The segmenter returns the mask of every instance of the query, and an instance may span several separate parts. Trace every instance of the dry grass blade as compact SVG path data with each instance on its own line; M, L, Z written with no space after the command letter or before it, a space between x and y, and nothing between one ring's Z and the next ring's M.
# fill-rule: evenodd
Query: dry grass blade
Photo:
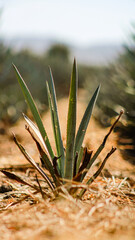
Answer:
M113 124L110 129L108 133L105 137L103 141L102 145L105 146L105 144L107 140L107 139L113 130L119 120L124 112L125 111L121 110L119 116L118 117Z
M15 136L14 137L14 141L22 153L25 157L34 167L46 181L47 182L49 186L52 190L52 192L55 188L53 184L49 178L44 172L35 162L28 154L25 150L21 144L19 144Z
M44 140L43 139L43 138L39 130L35 124L27 117L29 116L26 116L23 112L23 116L28 125L29 125L34 132L37 136L38 138L41 142L46 152L49 153Z
M23 171L25 171L29 168L33 168L33 166L32 165L28 163L29 164L18 164L14 165L12 164L6 167L4 167L0 168L0 172L2 170L9 170L20 171L18 170Z
M38 150L40 155L40 159L42 163L43 163L45 167L50 173L53 179L56 186L59 186L59 183L55 175L55 172L52 164L49 159L47 155L43 150L40 144L34 136L32 132L30 131L29 127L25 126L26 129L30 134L32 138L36 144Z
M53 160L53 166L55 173L58 178L60 178L60 175L58 171L58 165L57 160L62 156L58 157L55 156Z
M81 179L83 175L84 171L85 172L87 173L87 169L86 168L91 158L92 152L94 151L88 150L86 149L88 148L84 148L83 158L82 159L82 163L77 174L74 176L73 181L78 182L82 182ZM73 189L73 184L72 187L70 191L70 194L75 194L75 193L78 188L79 187L77 187Z
M118 117L113 124L110 129L108 133L104 138L103 141L97 150L93 157L92 157L90 162L88 163L87 168L87 169L91 169L90 168L97 158L98 156L101 152L105 146L107 140L109 136L115 127L117 123L121 117L124 112L125 111L121 110L119 116ZM86 174L86 173L85 171L82 177L83 180L84 178Z
M45 199L45 195L43 191L37 176L36 174L36 180L39 187L42 198Z
M22 202L30 197L33 197L31 196L36 194L40 191L36 191L32 193L32 194L33 195L27 193L27 195L14 202L9 203L6 207L0 210L0 212L1 212L5 211L11 207L16 205ZM50 197L48 194L46 195L49 197Z
M0 171L10 179L14 180L22 184L30 186L30 187L36 189L34 190L38 190L40 189L36 186L32 185L29 183L25 181L15 174L4 170L2 170Z
M92 150L88 150L86 147L84 150L84 155L81 166L80 167L78 173L82 172L85 168L87 168L88 163L90 162L93 151Z
M98 177L104 167L107 160L116 150L117 149L112 147L111 151L107 154L101 165L94 175L88 180L86 184L89 185ZM80 192L79 197L81 198L84 194L86 191L86 189L84 189Z
M83 181L83 175L85 172L86 174L88 170L87 167L88 163L90 162L93 151L91 150L86 149L88 148L84 148L83 158L82 159L82 163L79 169L77 174L74 176L73 180L77 181L81 181L81 177L82 179Z

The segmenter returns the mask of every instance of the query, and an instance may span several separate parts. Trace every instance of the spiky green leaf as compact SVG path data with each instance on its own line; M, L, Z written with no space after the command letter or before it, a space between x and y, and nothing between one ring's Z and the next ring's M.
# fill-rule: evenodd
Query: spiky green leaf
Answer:
M54 156L49 140L46 132L44 127L40 116L37 108L35 104L31 94L26 84L20 74L18 70L14 64L13 65L13 66L15 70L18 81L21 88L24 96L31 111L34 119L37 125L39 130L46 145L48 152L49 153L51 158L52 158L53 160Z
M76 136L75 145L75 150L74 155L75 155L77 151L79 153L84 139L85 135L88 125L89 122L91 117L94 106L99 92L100 86L98 86L98 87L94 93L90 101L89 102L89 103L84 114L81 122Z
M72 179L73 175L74 153L74 143L75 139L76 123L76 114L77 96L77 87L78 83L76 65L76 61L74 60L72 73L71 78L70 90L69 99L68 117L67 124L67 131L66 148L66 154L65 171L65 178L70 179Z
M56 148L58 157L61 156L59 160L58 159L58 164L60 168L61 172L60 172L62 177L64 177L64 173L65 157L63 144L61 134L59 120L57 106L56 94L55 89L53 78L53 76L50 68L50 81L46 82L47 86L47 90L49 105L50 110L51 114L52 123L53 129L55 140Z

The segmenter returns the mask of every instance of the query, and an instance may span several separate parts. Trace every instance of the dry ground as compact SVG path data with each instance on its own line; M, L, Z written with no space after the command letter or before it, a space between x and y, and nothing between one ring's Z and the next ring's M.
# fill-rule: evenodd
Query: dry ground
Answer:
M67 196L66 199L48 200L43 200L40 195L34 195L32 190L17 183L15 183L0 174L0 185L12 185L13 190L9 192L0 194L0 239L12 240L39 239L65 239L81 240L94 239L114 239L131 240L135 239L135 193L134 189L135 185L135 167L128 162L122 159L122 158L118 149L108 161L102 175L91 185L82 201L73 199L72 197ZM38 159L38 154L35 146L30 137L24 128L25 123L24 120L20 120L17 124L9 129L5 135L0 135L0 168L11 168L12 171L26 179L30 178L32 180L34 175L31 168L29 171L26 166L27 162L17 148L10 137L12 132L16 133L20 141L27 149L34 159ZM92 119L88 128L85 144L94 150L96 150L109 129L103 129ZM63 142L65 142L66 131L65 122L66 124L67 103L68 105L67 99L62 99L59 103L59 111ZM102 161L106 154L112 147L117 145L117 136L114 132L109 138L106 147L101 155L97 160ZM48 112L43 117L44 124L46 127L52 145L55 149L52 131L50 127L50 116ZM83 115L85 105L81 96L78 106L78 120ZM25 195L28 198L19 203L19 202ZM23 165L19 168L17 165Z

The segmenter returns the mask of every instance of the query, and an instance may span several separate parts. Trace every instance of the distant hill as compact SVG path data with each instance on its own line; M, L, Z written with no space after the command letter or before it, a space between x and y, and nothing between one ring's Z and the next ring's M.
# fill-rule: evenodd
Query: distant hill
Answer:
M71 51L72 56L75 56L79 64L80 63L95 65L104 65L109 63L113 61L117 58L119 54L123 52L123 48L122 45L118 44L103 44L101 45L96 45L83 48L84 47L76 47L72 45L67 45ZM0 40L3 41L6 46L10 46L11 47L16 51L18 51L22 49L28 49L38 54L42 54L42 53L47 51L52 45L56 43L61 43L56 40L47 38L29 37L20 37L16 38L4 38Z
M113 44L105 44L103 45L98 45L92 46L85 48L73 48L73 52L74 56L76 56L79 62L87 64L98 65L104 65L108 64L112 62L117 58L119 54L121 54L124 50L122 46L123 45Z

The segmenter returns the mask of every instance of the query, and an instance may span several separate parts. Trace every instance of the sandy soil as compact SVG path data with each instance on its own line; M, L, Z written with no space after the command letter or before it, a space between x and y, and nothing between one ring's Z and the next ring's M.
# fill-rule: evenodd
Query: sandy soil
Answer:
M116 239L129 240L135 239L135 193L134 189L135 185L135 167L123 159L118 149L108 161L102 174L89 188L83 200L76 200L69 196L65 199L51 200L48 199L44 200L41 198L40 194L34 195L32 190L28 187L25 187L8 179L0 172L0 185L9 186L13 187L12 191L5 193L0 193L0 239L8 239L12 240L27 239L85 239ZM14 132L30 154L37 162L39 158L37 150L31 138L24 128L25 122L22 118L16 125L11 127L7 130L5 135L0 135L0 166L2 170L4 168L9 169L25 179L33 179L33 169L28 170L27 162L17 148L12 140L11 133ZM108 129L102 129L92 118L85 139L85 144L95 151L107 133ZM66 121L67 109L68 102L66 98L59 101L58 109L59 111L63 142L65 143L66 129L65 125ZM110 150L112 146L117 146L117 134L113 133L109 138L105 148L98 159L98 161L103 160L106 155ZM46 113L43 117L43 121L53 148L55 149L52 131L50 121L50 114ZM78 104L78 118L80 120L85 108L85 104L82 95ZM28 198L19 203L24 196Z

